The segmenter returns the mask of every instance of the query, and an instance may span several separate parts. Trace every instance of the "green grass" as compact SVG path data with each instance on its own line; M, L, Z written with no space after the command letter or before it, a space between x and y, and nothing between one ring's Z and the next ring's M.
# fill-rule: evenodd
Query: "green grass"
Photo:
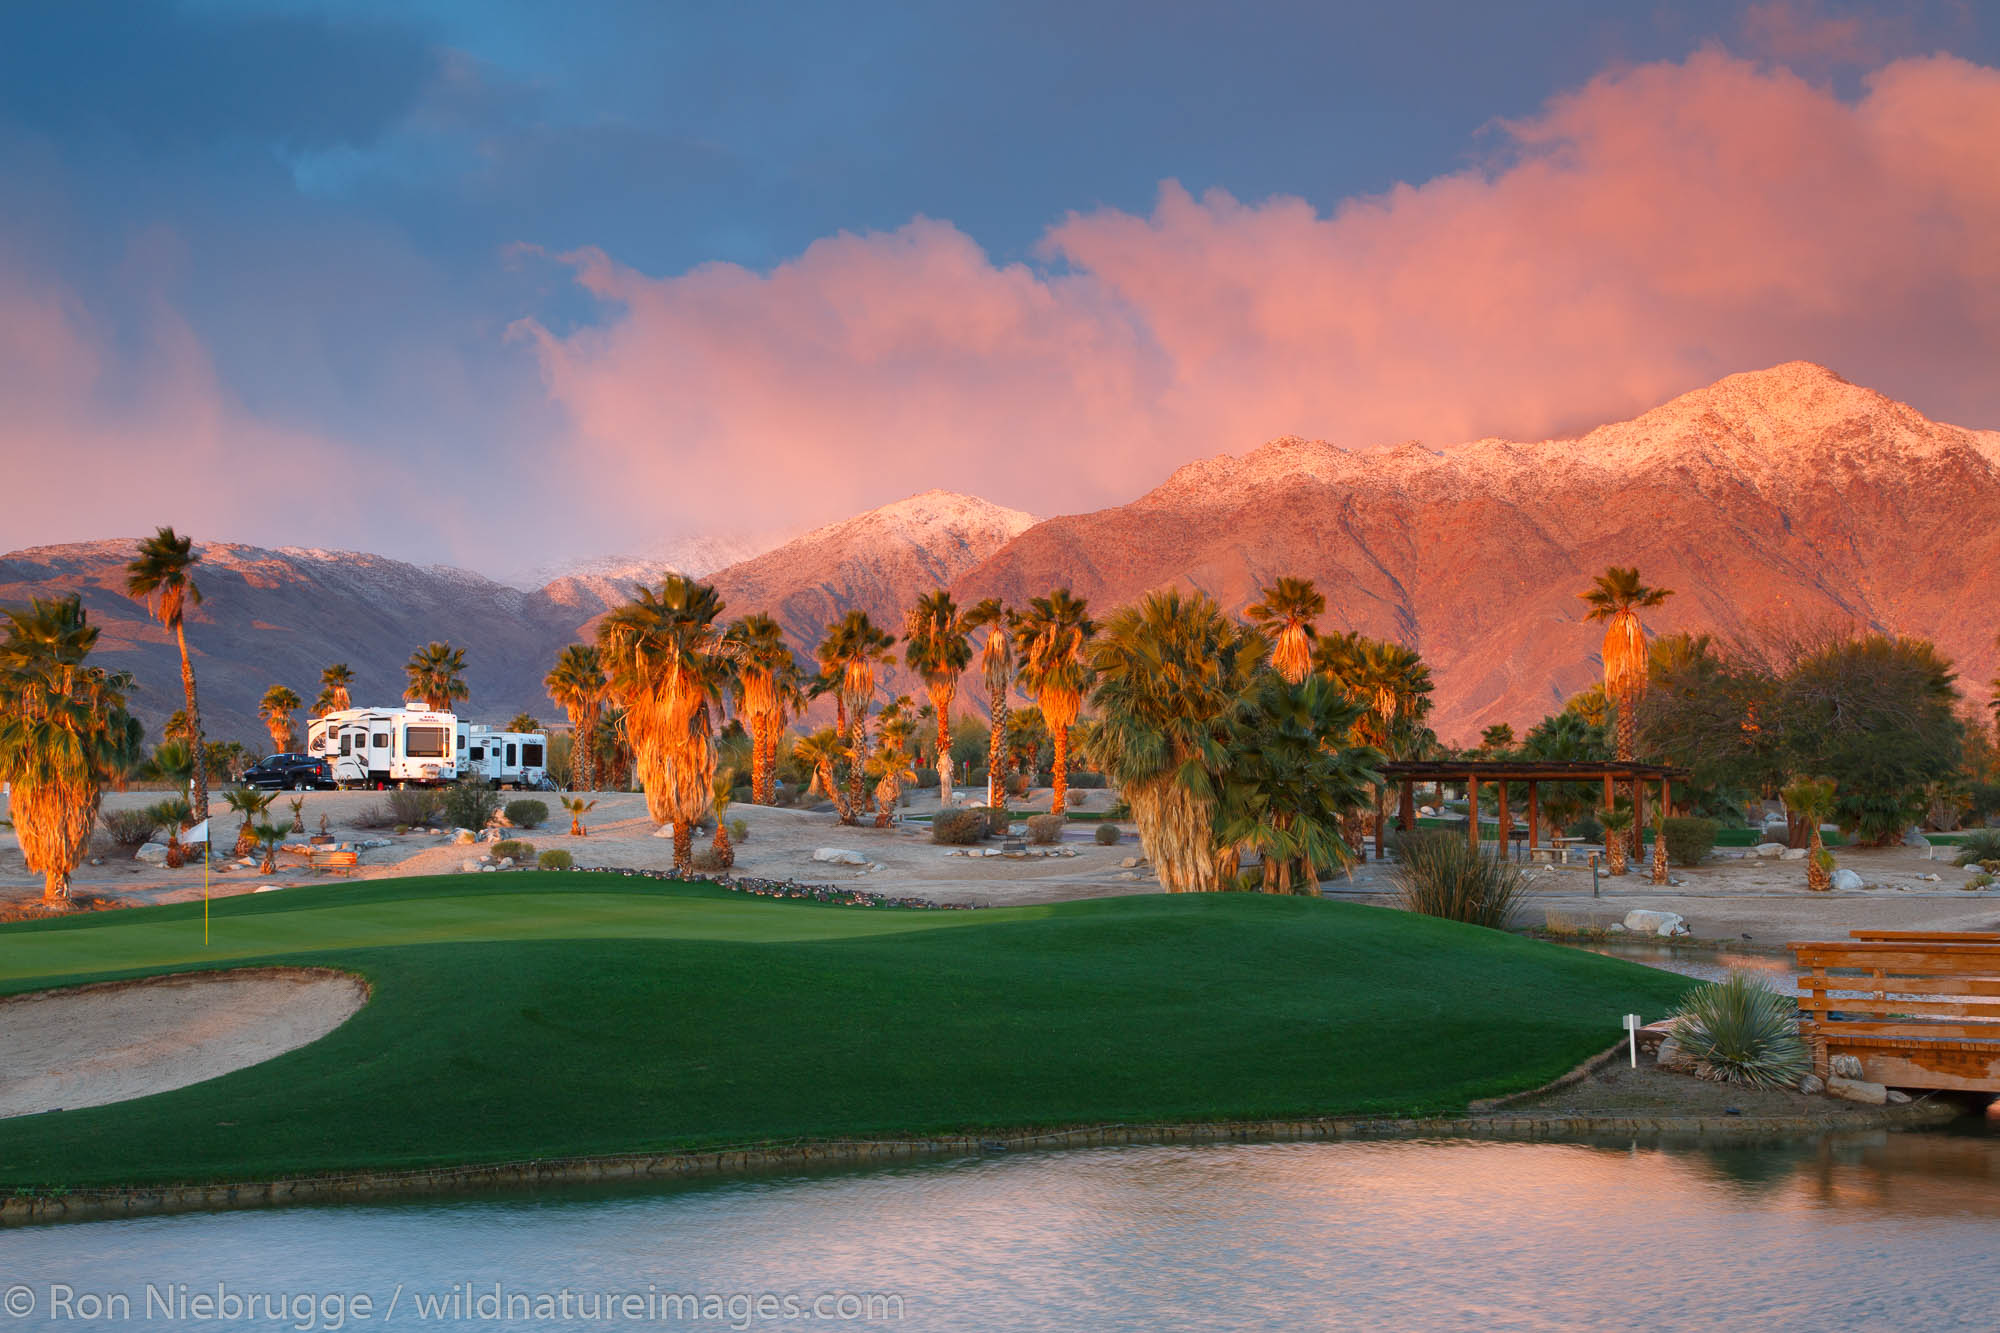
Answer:
M792 1138L1308 1114L1451 1112L1475 1098L1540 1084L1617 1038L1622 1012L1662 1013L1687 983L1665 973L1499 933L1354 904L1243 895L1149 896L975 912L896 911L749 898L708 887L570 872L382 881L220 900L204 947L198 904L81 916L0 928L0 991L253 962L341 967L370 979L372 1002L328 1038L252 1069L128 1104L0 1120L0 1185L17 1189L181 1182L627 1152Z

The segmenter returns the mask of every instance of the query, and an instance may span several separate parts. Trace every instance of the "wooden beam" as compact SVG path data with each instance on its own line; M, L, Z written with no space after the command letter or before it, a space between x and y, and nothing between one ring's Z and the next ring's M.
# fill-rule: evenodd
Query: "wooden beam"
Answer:
M1472 848L1475 852L1479 850L1479 786L1476 777L1467 781L1468 803L1468 818L1469 838Z
M1528 783L1528 833L1529 857L1532 862L1535 849L1539 844L1539 824L1538 785L1532 778Z
M1631 785L1634 815L1632 827L1631 844L1632 855L1635 862L1642 860L1644 856L1643 832L1646 825L1646 785L1642 780L1634 778Z
M1415 802L1414 793L1415 783L1413 779L1405 778L1400 785L1399 827L1406 834L1415 828Z
M1499 856L1503 859L1506 857L1511 833L1511 815L1509 803L1509 784L1504 778L1498 782L1498 797L1497 808L1498 824L1497 831Z

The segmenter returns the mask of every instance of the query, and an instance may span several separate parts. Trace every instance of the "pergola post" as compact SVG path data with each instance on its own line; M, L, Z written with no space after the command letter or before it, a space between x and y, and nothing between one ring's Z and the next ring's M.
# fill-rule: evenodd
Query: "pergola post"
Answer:
M1399 828L1406 834L1415 828L1415 804L1414 791L1415 783L1413 779L1404 779L1400 784Z
M1468 774L1467 786L1468 798L1468 818L1469 840L1473 851L1477 852L1479 848L1479 786L1476 773Z
M1644 856L1643 832L1646 824L1646 783L1635 776L1632 781L1632 795L1634 815L1631 841L1632 855L1635 862L1643 860Z
M1499 857L1504 860L1507 856L1511 833L1511 818L1509 802L1509 788L1507 780L1501 779L1498 783L1498 798L1497 809L1498 823L1497 832Z
M1529 859L1532 863L1539 838L1538 783L1531 779L1528 783L1528 835Z
M1375 805L1374 853L1378 862L1385 858L1385 833L1386 819L1384 786L1378 782L1374 787Z
M1608 810L1614 806L1615 800L1614 779L1608 770L1603 776L1603 808Z

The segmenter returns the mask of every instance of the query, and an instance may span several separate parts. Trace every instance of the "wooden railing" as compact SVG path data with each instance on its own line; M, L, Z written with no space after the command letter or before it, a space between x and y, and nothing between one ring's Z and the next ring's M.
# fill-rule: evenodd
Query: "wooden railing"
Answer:
M1852 1055L1861 1062L1866 1079L1894 1086L2000 1092L2000 935L1978 932L1914 932L1860 931L1848 942L1797 942L1789 946L1797 960L1801 1031L1813 1049L1815 1072L1827 1076L1833 1055Z

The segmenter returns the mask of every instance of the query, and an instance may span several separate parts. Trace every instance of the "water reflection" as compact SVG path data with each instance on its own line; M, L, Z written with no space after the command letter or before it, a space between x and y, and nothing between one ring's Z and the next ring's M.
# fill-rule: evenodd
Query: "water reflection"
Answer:
M2000 1140L1980 1133L1868 1134L1799 1144L1670 1149L1643 1146L1422 1142L1155 1147L1021 1155L880 1171L619 1194L598 1192L140 1220L15 1232L3 1240L12 1279L141 1289L146 1282L226 1280L238 1289L283 1284L391 1293L502 1283L508 1291L898 1292L905 1329L1384 1327L1442 1329L1814 1327L1961 1321L1984 1326L2000 1297L2000 1275L1988 1258L2000 1242ZM531 1319L511 1327L576 1327Z

